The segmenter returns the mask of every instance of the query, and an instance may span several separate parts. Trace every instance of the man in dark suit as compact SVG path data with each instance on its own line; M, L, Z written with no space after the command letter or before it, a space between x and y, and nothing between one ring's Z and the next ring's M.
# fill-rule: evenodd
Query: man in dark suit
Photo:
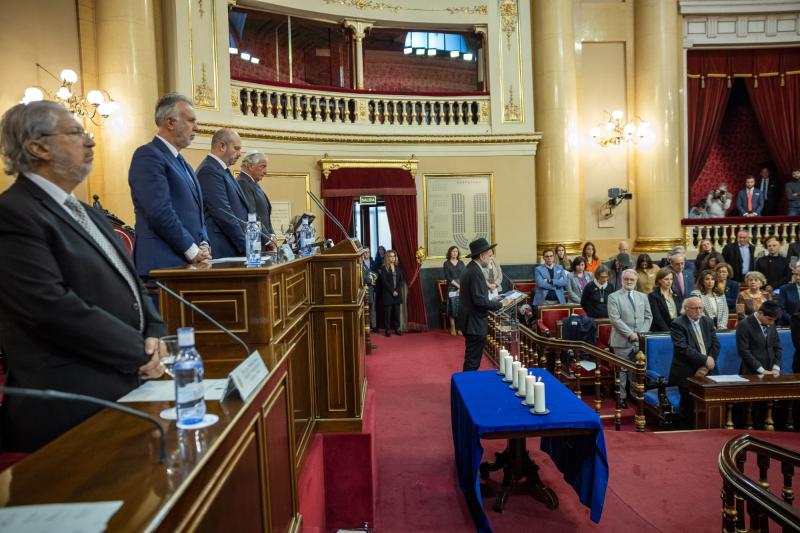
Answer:
M245 241L244 224L247 219L248 207L243 193L228 167L234 165L239 158L241 151L241 138L233 129L224 128L219 130L212 136L210 153L197 168L197 178L202 189L209 240L211 247L218 258L245 256Z
M747 176L745 180L745 188L738 192L736 200L736 204L739 215L744 216L761 216L764 205L764 196L762 191L755 187L755 178L752 176Z
M489 300L487 283L481 268L487 266L491 256L491 252L497 244L490 244L485 238L480 238L470 243L470 254L466 256L472 259L463 272L460 279L460 306L457 321L458 329L463 332L465 339L465 358L463 366L463 371L471 371L479 368L488 330L487 311L501 309L502 303L497 300Z
M767 254L757 259L755 263L755 269L763 274L767 281L767 285L764 290L771 291L789 282L790 278L790 273L789 260L779 253L780 248L780 244L775 236L770 236L766 241Z
M790 325L790 318L800 310L800 267L795 267L792 275L793 281L780 287L780 289L777 300L782 312L780 323L785 326Z
M0 334L7 359L7 381L8 386L58 390L89 395L114 401L138 386L141 379L157 378L164 372L158 354L158 338L166 334L165 327L146 293L128 253L113 232L104 215L76 199L72 192L91 171L94 140L62 105L48 101L17 105L6 112L0 124L0 144L7 171L19 174L14 184L0 196ZM39 400L8 395L3 399L0 436L3 451L34 451L95 413L100 408L87 403Z
M269 235L275 234L271 221L271 204L266 194L259 185L266 173L268 164L267 156L263 152L254 151L247 154L243 159L241 166L241 171L237 180L242 190L250 212L255 212L264 232Z
M686 258L684 253L677 253L670 257L670 268L674 274L672 289L673 289L673 294L677 296L676 301L676 307L680 307L684 299L689 296L694 287L694 281L693 276L686 271Z
M685 299L683 303L684 312L670 323L670 333L673 344L673 356L669 379L670 385L678 385L681 396L681 405L682 417L686 425L690 427L694 426L693 405L688 388L688 378L695 376L704 376L714 369L720 350L720 346L716 333L714 322L704 314L704 308L702 300L698 297L691 296Z
M750 235L748 230L744 229L740 229L737 233L737 241L734 243L729 243L723 248L722 253L725 262L731 265L734 274L733 279L741 284L744 280L744 275L755 268L755 246L750 243Z
M196 116L190 100L184 96L172 93L161 97L156 105L155 118L159 133L152 141L138 148L133 155L129 172L129 181L136 217L134 259L140 276L147 278L151 269L180 266L187 263L195 264L210 260L211 254L203 211L203 201L201 189L193 170L178 152L190 145L197 129Z
M770 176L770 169L767 167L761 167L759 175L759 181L757 188L762 192L764 199L764 206L761 214L765 216L773 215L777 214L777 209L779 201L780 189L776 180Z
M740 374L763 374L770 372L776 376L780 376L781 360L781 344L775 323L780 316L780 307L773 301L765 301L758 311L742 320L736 326L736 342L737 350L742 359Z

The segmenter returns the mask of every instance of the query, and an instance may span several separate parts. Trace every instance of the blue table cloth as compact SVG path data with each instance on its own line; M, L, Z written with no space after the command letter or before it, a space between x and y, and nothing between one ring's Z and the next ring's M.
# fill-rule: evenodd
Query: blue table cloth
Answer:
M551 412L547 415L532 415L529 410L494 370L456 373L451 378L451 417L457 472L460 488L464 493L475 524L480 532L492 531L482 507L480 488L479 467L483 457L481 438L492 433L524 431L531 432L556 429L590 429L595 431L590 435L553 437L541 437L541 450L549 454L567 481L577 492L581 502L590 508L592 522L599 522L603 508L609 472L602 425L597 414L546 370L533 369L534 374L545 383L547 409Z

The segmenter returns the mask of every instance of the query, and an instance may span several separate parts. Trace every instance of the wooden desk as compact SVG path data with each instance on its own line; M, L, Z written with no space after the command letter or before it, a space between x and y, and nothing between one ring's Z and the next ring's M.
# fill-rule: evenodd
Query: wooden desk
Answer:
M759 402L767 402L767 415L765 419L765 430L775 430L772 415L773 402L777 400L800 400L800 374L782 374L777 378L769 373L762 376L756 375L745 375L749 382L718 383L706 378L689 378L689 390L694 402L695 428L722 428L733 429L733 407L734 403ZM793 429L791 412L786 429Z

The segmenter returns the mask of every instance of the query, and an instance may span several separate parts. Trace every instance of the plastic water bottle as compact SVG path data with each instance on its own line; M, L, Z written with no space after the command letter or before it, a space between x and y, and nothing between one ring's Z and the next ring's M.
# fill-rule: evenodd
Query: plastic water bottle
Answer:
M246 266L251 267L259 267L261 264L261 227L260 223L256 218L256 213L249 213L245 232L246 240Z
M300 256L307 256L311 254L311 246L312 242L311 231L309 226L307 217L303 217L299 233L300 241Z
M194 328L184 327L177 330L179 352L173 365L173 369L176 393L177 422L182 425L190 425L200 423L206 414L203 383L204 373L202 358L195 348Z

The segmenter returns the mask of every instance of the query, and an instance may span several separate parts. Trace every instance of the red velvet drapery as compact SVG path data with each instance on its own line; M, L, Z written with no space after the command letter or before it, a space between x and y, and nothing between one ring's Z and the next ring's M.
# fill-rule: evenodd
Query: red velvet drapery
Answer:
M337 196L335 197L325 197L324 201L326 206L341 223L346 229L350 228L352 222L353 208L353 196ZM324 226L325 238L332 239L336 244L346 237L329 216L324 216Z
M416 196L386 195L384 199L386 206L388 220L394 246L408 286L408 300L406 304L408 311L408 325L410 330L425 331L427 326L424 303L419 275L420 265L416 263L417 221L417 211Z

